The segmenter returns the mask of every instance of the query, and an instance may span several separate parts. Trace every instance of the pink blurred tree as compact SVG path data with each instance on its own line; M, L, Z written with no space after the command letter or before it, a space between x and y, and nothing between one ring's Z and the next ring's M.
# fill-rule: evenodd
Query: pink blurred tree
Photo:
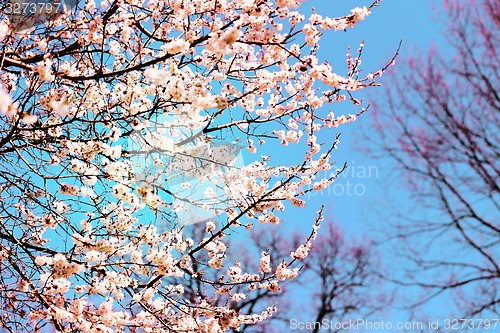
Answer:
M453 291L457 306L465 317L500 313L500 93L500 0L471 1L443 0L443 11L439 13L440 20L446 24L445 36L448 43L443 49L435 47L428 50L425 56L412 55L391 75L388 95L376 100L376 135L371 132L367 137L372 143L368 149L377 156L391 158L395 163L410 191L411 198L426 216L419 218L415 210L411 212L400 211L393 220L393 229L385 228L384 232L396 238L397 256L406 259L406 274L395 280L402 285L422 286L424 295L415 305L423 304L447 291Z
M388 292L384 290L383 283L378 273L382 267L382 263L372 241L365 236L361 239L350 239L343 235L338 225L330 222L325 226L327 230L318 237L315 245L305 263L305 272L309 272L310 281L307 281L306 286L309 286L310 296L315 307L311 314L310 322L347 322L351 319L365 318L389 306L392 301ZM343 330L335 327L330 329L330 331L338 332ZM320 327L316 326L312 332L320 332Z
M230 294L244 293L247 286L241 285L229 286L226 293L219 294L216 298L217 305L228 305L240 313L249 314L257 310L277 306L276 312L269 320L239 327L239 332L258 333L282 332L294 328L302 331L319 332L321 328L334 332L347 331L335 327L335 323L341 323L353 319L364 318L389 306L392 300L384 290L383 282L378 273L381 267L380 255L376 253L372 242L364 238L363 242L346 238L338 225L329 220L320 227L326 229L319 233L302 265L300 274L295 278L269 288L261 284L254 284L256 292L239 302L231 300ZM286 236L277 229L268 230L267 226L260 226L251 233L250 242L243 242L237 239L227 242L227 247L236 251L228 251L228 260L238 264L238 267L255 271L259 269L254 259L260 249L264 249L269 256L270 266L278 266L283 258L290 255L290 249L299 249L305 238L297 232ZM194 301L213 287L196 279L172 278L175 284L184 284L185 295L190 297ZM192 234L192 238L196 240L204 234L204 224L195 224L188 229ZM206 278L212 281L215 277Z

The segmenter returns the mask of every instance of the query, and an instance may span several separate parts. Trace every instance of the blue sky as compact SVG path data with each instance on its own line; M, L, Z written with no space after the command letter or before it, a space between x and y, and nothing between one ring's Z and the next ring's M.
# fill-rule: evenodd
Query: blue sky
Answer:
M442 25L435 20L436 16L432 5L436 1L424 0L410 2L398 0L383 0L379 6L374 8L370 16L353 29L324 36L332 41L324 43L320 50L320 56L341 61L343 67L347 44L355 51L360 41L365 40L362 68L367 72L377 71L393 56L400 40L404 39L399 58L402 59L418 50L424 52L429 46L442 44L443 38L440 34ZM342 133L339 148L335 155L338 165L346 161L352 167L339 179L339 183L344 185L343 191L339 185L320 199L324 199L331 217L342 225L347 233L354 235L368 231L364 222L371 222L370 208L386 196L384 184L398 181L391 172L391 164L381 164L380 160L371 159L362 152L359 131L368 130L371 120L370 112L366 112L355 122L337 129ZM328 16L340 13L339 9L333 7L329 1L316 0L311 2L318 13ZM387 77L380 79L381 87L369 88L366 92L370 96L384 95L386 89ZM334 1L344 12L354 5L363 6L370 1ZM334 112L345 112L340 108L349 106L338 104ZM395 69L401 61L397 59ZM363 91L360 96L366 95Z
M383 216L380 212L396 194L399 206L411 206L406 189L399 189L402 180L392 171L392 163L373 159L365 155L360 148L364 145L359 136L361 130L367 131L372 120L368 111L355 122L322 134L325 140L341 131L341 142L334 154L334 159L339 167L346 161L350 166L329 190L308 199L307 209L289 211L285 228L291 231L299 229L308 232L313 218L321 204L325 204L325 217L339 223L347 237L359 238L372 237L375 230L380 230ZM361 41L365 42L362 67L365 73L376 71L385 65L393 56L401 39L404 39L399 58L400 60L418 51L423 55L430 46L436 45L442 50L444 39L442 34L443 24L436 20L435 6L439 6L439 1L425 0L413 1L391 0L383 0L379 6L373 9L370 16L351 30L327 33L322 39L318 55L320 61L328 60L341 74L345 73L345 55L348 44L354 52ZM333 17L346 14L352 7L370 5L371 1L336 1L314 0L307 3L307 7L313 6L319 15ZM394 322L407 320L408 313L393 308L376 318ZM432 319L443 318L447 310L440 302L432 303L423 310ZM346 102L331 106L335 114L353 113L353 109ZM386 92L387 77L380 80L382 87L368 89L367 94L373 97ZM357 97L368 96L363 91ZM396 60L395 70L401 61Z
M328 60L339 74L346 74L345 57L346 51L349 44L354 52L362 40L365 42L361 67L364 73L373 72L383 67L394 55L401 39L403 43L398 59L402 59L418 50L424 52L429 46L442 44L444 38L439 34L443 24L436 22L433 7L434 0L422 0L411 3L399 0L383 0L379 6L374 8L371 15L353 29L336 32L327 32L322 38L318 55L319 61ZM372 120L369 111L356 121L320 134L324 141L330 142L337 133L341 132L340 145L333 155L338 168L346 161L350 167L331 189L308 199L308 209L296 213L305 217L310 216L324 203L329 217L342 224L347 233L355 236L364 232L367 226L362 222L369 220L367 208L383 198L385 188L380 184L395 180L391 172L391 165L370 158L361 151L360 131L367 130ZM332 17L348 14L352 7L370 5L371 1L337 1L313 0L305 3L304 8L314 7L318 14ZM386 92L387 76L380 79L381 87L373 87L357 93L356 97L375 97ZM360 110L352 108L349 100L338 104L328 105L336 115L352 113ZM399 62L397 58L395 70Z

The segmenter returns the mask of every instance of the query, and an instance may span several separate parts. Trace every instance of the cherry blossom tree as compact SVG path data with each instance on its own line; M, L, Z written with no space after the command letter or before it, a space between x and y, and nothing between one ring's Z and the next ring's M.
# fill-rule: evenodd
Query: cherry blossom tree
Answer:
M275 313L275 305L243 312L241 304L261 291L278 292L280 283L296 277L315 240L322 216L319 208L310 235L271 266L269 254L264 248L255 259L259 267L228 261L228 236L251 229L254 223L269 224L269 228L282 222L286 207L304 207L306 193L327 188L341 171L332 167L333 152L339 141L333 134L331 142L317 143L316 134L355 120L365 109L354 96L354 92L374 85L388 66L362 77L359 69L361 46L356 56L349 55L346 75L337 74L338 68L315 57L323 32L350 29L368 16L378 1L334 19L313 12L308 18L300 11L301 0L222 0L123 0L94 2L89 0L56 8L43 4L36 8L14 5L15 0L2 4L2 20L0 24L0 272L0 327L10 332L166 332L222 332L265 321ZM187 211L196 213L192 222L204 221L203 237L195 239L184 232L189 222L180 217ZM356 115L334 115L330 108L345 99L360 107ZM293 151L288 161L275 160L269 153L274 146ZM194 295L177 279L210 286ZM237 162L243 147L251 154L265 154L245 163ZM220 303L217 295L225 295L231 302ZM200 211L210 212L208 220Z
M423 296L415 305L424 304L448 291L453 291L459 311L467 318L478 315L498 315L500 311L500 192L499 188L500 170L500 55L500 0L473 1L443 1L444 13L439 15L446 25L447 49L430 48L424 56L412 55L400 68L407 68L392 75L387 97L376 101L376 135L370 132L373 144L373 153L392 159L404 177L404 182L409 186L411 198L427 215L406 214L400 211L392 228L398 250L396 255L407 259L407 273L396 282L406 285L415 285L423 288Z

